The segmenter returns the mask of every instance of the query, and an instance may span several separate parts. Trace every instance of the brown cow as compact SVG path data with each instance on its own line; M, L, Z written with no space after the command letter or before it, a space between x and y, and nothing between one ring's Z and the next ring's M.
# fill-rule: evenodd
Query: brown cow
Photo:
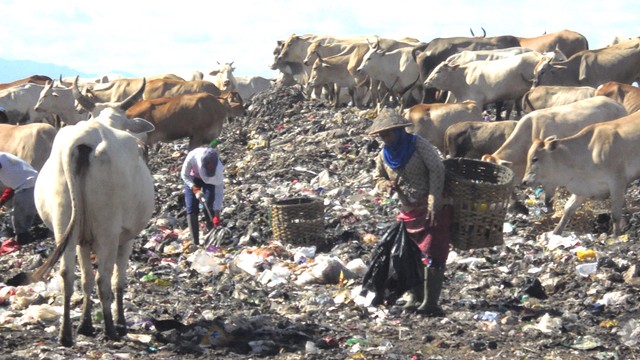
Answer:
M149 99L172 96L182 94L204 92L209 93L215 96L220 96L221 92L214 84L208 81L186 81L167 79L155 79L149 81L144 89L143 99ZM95 102L105 103L110 102L120 102L129 97L140 88L144 78L125 78L121 79L117 79L105 84L81 84L88 98Z
M440 103L426 104L418 104L411 107L403 112L403 116L414 124L412 132L420 135L429 141L442 152L444 152L444 134L448 127L455 123L466 121L482 120L481 109L474 101L465 101L461 103L445 104Z
M536 67L534 74L534 86L545 85L586 86L596 87L608 81L616 81L630 84L640 78L640 37L631 40L607 47L594 50L583 50L570 57L565 61L554 62L547 59L542 59Z
M35 169L39 171L42 167L50 154L53 141L56 135L56 129L51 125L44 123L33 123L22 125L0 124L0 152L4 152L12 154L22 159L31 165ZM0 182L0 190L4 189L4 185Z
M22 159L30 164L35 170L40 170L46 160L49 156L56 133L56 129L51 125L44 123L34 123L22 125L0 124L0 151L10 153Z
M557 32L546 34L532 38L518 37L518 38L522 47L525 47L542 53L559 49L565 56L569 57L580 51L589 49L588 42L585 36L576 32L568 30L562 30Z
M7 83L0 84L0 90L2 90L15 86L27 83L32 83L40 85L45 85L47 81L51 82L53 80L49 77L44 75L33 75L26 78Z
M510 120L504 121L489 122L483 121L466 121L453 124L446 129L444 136L444 145L445 155L452 157L462 157L480 159L483 154L492 154L502 145L513 131L518 121Z
M640 110L640 88L630 85L612 81L601 85L595 90L595 95L599 95L606 96L621 103L625 108L629 114L633 113Z
M155 130L147 134L146 144L150 145L162 141L171 141L185 137L189 138L189 150L206 143L220 136L224 122L229 114L229 108L223 104L224 100L207 93L195 93L140 101L127 110L126 114L128 118L142 118L150 122L155 126Z

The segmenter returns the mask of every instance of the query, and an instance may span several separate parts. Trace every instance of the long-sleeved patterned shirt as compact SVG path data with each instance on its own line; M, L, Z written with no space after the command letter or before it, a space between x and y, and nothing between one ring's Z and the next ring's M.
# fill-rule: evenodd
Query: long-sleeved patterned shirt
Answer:
M423 208L436 212L441 208L445 176L445 171L441 156L437 149L425 139L416 135L415 152L405 165L397 169L393 169L386 164L384 160L383 151L380 151L376 159L376 172L374 179L379 188L382 182L395 181L398 185L402 207L402 211L410 211L414 209Z

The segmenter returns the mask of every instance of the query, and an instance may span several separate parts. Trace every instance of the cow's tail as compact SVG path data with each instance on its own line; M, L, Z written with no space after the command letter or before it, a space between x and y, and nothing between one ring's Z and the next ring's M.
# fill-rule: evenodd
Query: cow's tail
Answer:
M71 213L69 221L60 239L56 241L56 247L44 263L32 273L21 273L12 279L16 285L24 285L35 282L42 281L51 271L68 247L73 231L79 231L82 235L82 216L78 217L78 214L82 214L83 209L77 209L84 204L83 197L84 190L79 187L84 186L86 173L89 163L89 156L93 149L89 146L84 144L74 145L67 149L61 156L63 169L64 174L70 196L71 208Z

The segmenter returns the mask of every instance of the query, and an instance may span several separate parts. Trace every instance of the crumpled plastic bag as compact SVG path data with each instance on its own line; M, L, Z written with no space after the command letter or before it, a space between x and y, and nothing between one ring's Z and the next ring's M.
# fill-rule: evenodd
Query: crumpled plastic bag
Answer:
M424 274L421 251L408 234L404 222L399 221L387 227L381 240L374 251L371 264L363 279L362 288L376 294L370 305L379 305L386 299L388 304L393 304L405 292L422 283Z

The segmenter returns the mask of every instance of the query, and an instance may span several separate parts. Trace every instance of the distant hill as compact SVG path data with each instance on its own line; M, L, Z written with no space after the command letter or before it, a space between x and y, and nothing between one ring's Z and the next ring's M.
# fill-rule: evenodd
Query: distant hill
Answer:
M99 76L99 74L91 74L78 71L68 67L54 64L41 63L28 60L8 60L0 58L0 83L6 83L21 79L33 75L46 75L56 80L61 74L63 77L80 75L78 76L83 77L90 78ZM133 75L119 71L113 71L112 73L118 73L125 77L134 77Z

